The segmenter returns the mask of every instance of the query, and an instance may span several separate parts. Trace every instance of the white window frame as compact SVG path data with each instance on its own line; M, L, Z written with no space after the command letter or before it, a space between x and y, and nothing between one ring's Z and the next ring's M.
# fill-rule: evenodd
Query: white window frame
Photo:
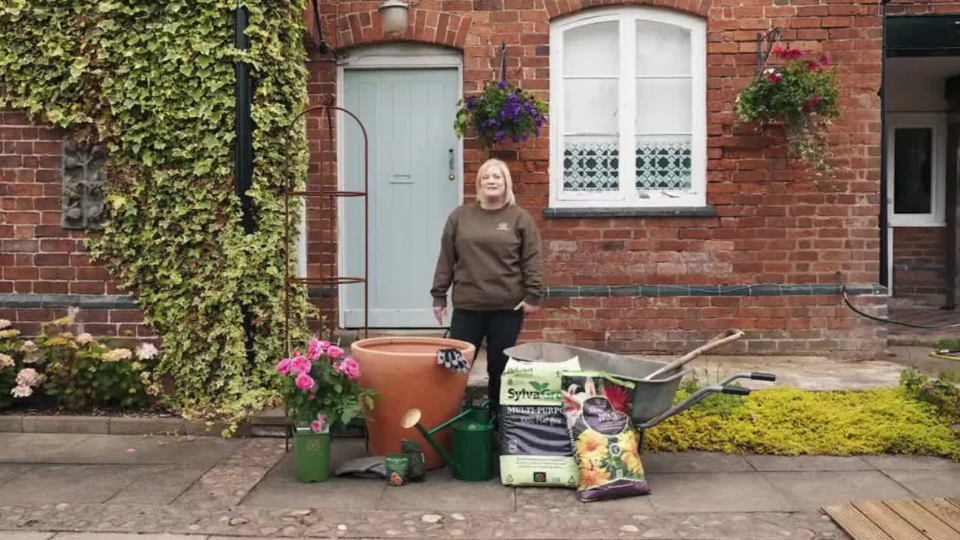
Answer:
M889 113L887 117L887 135L889 143L887 150L887 194L888 222L891 227L945 227L945 195L947 118L945 114L931 113ZM931 212L927 214L896 214L895 209L895 163L896 129L925 128L932 130L932 167Z
M593 10L552 23L550 30L550 180L550 208L647 208L706 207L706 166L707 162L706 111L706 21L694 16L656 8L640 7L623 7ZM620 158L619 191L599 192L563 192L563 160L564 136L591 135L586 133L568 133L564 131L563 39L565 31L591 24L611 21L619 21L620 58L619 83L619 156L631 156L630 160ZM691 148L692 181L690 190L654 190L638 192L635 187L635 156L636 126L636 79L641 78L676 78L676 76L636 75L636 21L650 21L684 28L691 33ZM643 135L676 135L654 132Z

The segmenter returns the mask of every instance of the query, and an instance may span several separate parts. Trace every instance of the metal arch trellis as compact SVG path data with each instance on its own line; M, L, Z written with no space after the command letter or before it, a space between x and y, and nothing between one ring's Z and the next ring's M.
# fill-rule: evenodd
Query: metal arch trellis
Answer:
M361 120L349 110L331 105L321 105L308 108L302 112L293 120L289 129L292 130L303 117L309 113L316 111L322 111L321 118L326 118L331 142L334 138L332 112L341 112L349 116L357 123L363 137L364 147L363 169L364 183L363 191L326 190L321 180L320 189L314 190L309 189L295 190L288 177L284 192L285 238L285 298L284 302L285 316L285 339L286 355L290 355L290 286L294 284L328 286L333 287L345 284L364 284L364 337L367 337L369 328L369 236L368 232L369 218L369 142L366 129ZM293 226L290 219L290 197L296 197L307 199L320 197L332 201L340 198L351 197L361 197L364 201L364 272L362 277L338 275L335 265L329 265L330 270L329 275L312 278L291 276L290 265L291 236L290 231ZM320 232L322 251L326 252L326 247L333 248L336 244L335 220L328 218L326 228ZM325 171L326 158L321 143L319 168L321 177ZM303 209L306 213L307 204Z
M756 79L759 80L768 61L771 53L775 45L779 42L781 35L781 29L776 27L765 33L758 33L757 40L757 72ZM764 49L764 44L767 47Z
M353 119L360 129L364 142L363 173L364 191L326 190L322 179L327 163L321 142L319 169L321 177L320 189L312 190L305 185L301 190L294 189L288 176L284 190L284 340L286 357L290 356L291 351L290 328L290 304L291 286L295 284L327 286L332 287L348 284L363 284L364 294L364 338L368 337L369 327L369 141L366 129L361 120L352 112L346 109L331 105L321 105L307 108L295 117L288 128L288 132L292 131L307 114L316 111L321 111L321 129L325 117L330 136L330 142L334 141L333 112L341 112ZM364 233L364 267L363 276L339 276L336 265L329 265L331 271L325 277L321 271L321 277L295 277L291 275L290 261L291 245L291 228L295 225L291 222L290 197L303 197L305 201L315 197L330 200L332 207L335 200L348 197L362 197L364 202L364 217L363 221ZM321 252L328 252L327 247L332 250L336 245L335 219L327 219L327 228L321 228L320 236ZM289 451L290 430L285 428L285 450ZM284 411L287 419L288 411L285 404ZM308 205L304 204L303 212L307 211Z
M291 285L295 284L327 286L333 287L346 284L364 284L364 337L367 337L369 329L369 263L369 236L368 232L369 218L369 141L365 126L357 116L347 109L330 105L321 105L308 108L298 114L291 123L289 130L294 129L299 121L307 114L316 111L321 111L321 118L326 118L331 141L335 140L333 128L333 112L341 112L353 119L360 129L364 141L363 175L364 191L327 190L320 182L320 189L312 190L305 187L301 190L294 189L288 176L284 191L285 236L284 241L285 265L285 297L284 301L285 319L285 352L289 356L291 347L290 338L290 303ZM353 197L361 197L364 201L364 271L362 277L337 275L336 265L329 265L330 270L328 275L317 277L292 277L290 267L291 234L290 197L302 197L306 200L313 198L323 198L332 201L340 198ZM335 220L327 219L327 227L320 229L321 251L326 252L327 247L333 248L336 244ZM322 177L326 168L327 162L321 142L319 170ZM304 205L305 213L308 205Z

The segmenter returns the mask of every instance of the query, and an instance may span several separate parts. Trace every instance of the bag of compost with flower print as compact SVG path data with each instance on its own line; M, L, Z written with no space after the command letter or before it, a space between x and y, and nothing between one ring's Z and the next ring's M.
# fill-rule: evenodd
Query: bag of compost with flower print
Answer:
M577 471L562 409L562 396L560 382L560 372L580 369L579 357L575 357L563 362L530 362L509 358L502 376L499 413L500 435L500 467L502 484L508 486L556 486L574 488L577 481Z
M602 372L564 372L561 376L564 403L563 407L579 473L577 493L580 500L586 502L649 494L650 491L639 456L639 436L631 421L633 383L622 381Z

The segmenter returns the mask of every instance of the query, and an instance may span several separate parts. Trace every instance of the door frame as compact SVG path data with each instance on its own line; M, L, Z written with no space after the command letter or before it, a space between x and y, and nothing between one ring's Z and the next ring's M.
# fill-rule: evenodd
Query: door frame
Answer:
M399 43L368 46L353 50L337 65L336 86L336 105L343 108L346 71L351 70L390 70L443 68L456 70L457 85L456 94L459 98L463 96L463 56L461 51L432 45ZM348 220L343 218L345 201L339 197L337 206L338 275L344 275L346 262L344 241ZM345 145L343 114L338 112L336 129L337 159L336 169L338 189L343 190ZM463 138L458 138L456 147L459 158L455 160L459 198L458 203L462 205L464 198ZM338 288L337 302L338 308L338 328L344 329L345 314L344 291L351 284L340 284Z
M887 163L886 176L881 181L885 183L887 199L886 210L887 215L886 248L886 262L888 281L888 296L894 297L894 236L896 228L942 228L946 226L945 215L947 210L944 205L946 162L946 136L947 112L887 112L884 124L885 135L888 141L885 158ZM932 190L933 194L932 221L926 220L895 219L895 187L894 183L895 165L895 129L911 127L931 127L933 131L932 143L933 147L932 166Z

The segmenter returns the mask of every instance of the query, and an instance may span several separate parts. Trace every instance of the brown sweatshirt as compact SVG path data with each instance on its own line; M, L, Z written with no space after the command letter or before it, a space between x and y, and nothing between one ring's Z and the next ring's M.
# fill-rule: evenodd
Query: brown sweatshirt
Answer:
M472 310L489 310L512 309L522 301L538 306L542 294L541 279L541 250L539 233L535 222L527 211L516 206L507 206L497 210L484 210L478 202L463 205L452 212L445 225L431 293L435 306L446 306L446 291L453 285L453 303L456 308Z

